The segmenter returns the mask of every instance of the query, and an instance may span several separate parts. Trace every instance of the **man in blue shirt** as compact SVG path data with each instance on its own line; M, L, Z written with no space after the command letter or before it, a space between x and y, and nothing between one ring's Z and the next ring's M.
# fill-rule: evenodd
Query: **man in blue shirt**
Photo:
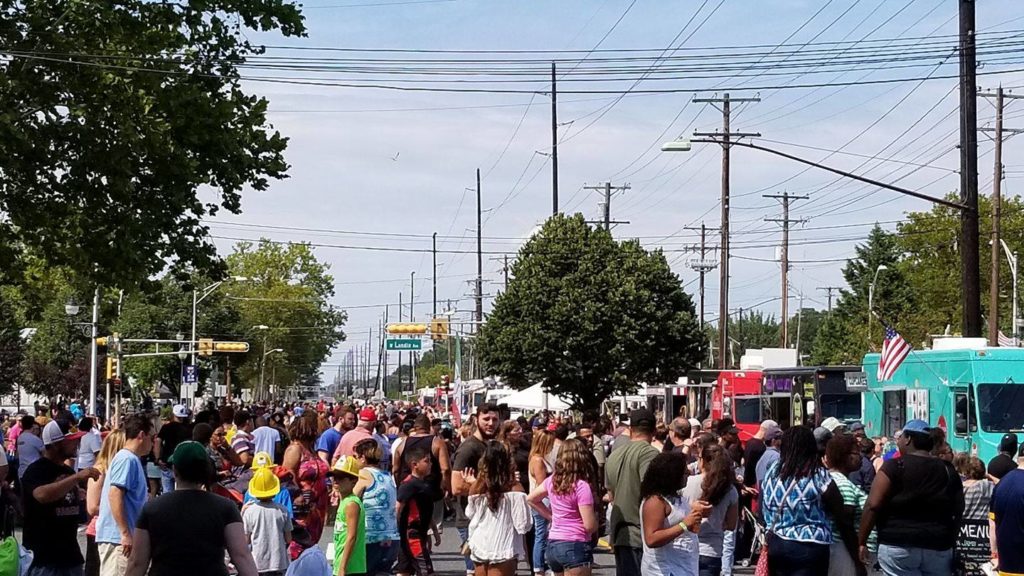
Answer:
M318 439L315 447L318 455L321 459L329 465L332 464L331 460L345 432L355 427L355 413L344 407L339 407L336 411L334 425L326 430Z
M109 465L104 478L96 535L100 559L100 576L123 576L127 568L127 562L132 550L134 531L148 493L146 474L140 458L149 454L153 446L153 423L142 414L133 414L125 419L123 426L126 438L125 447L117 453Z
M994 537L995 551L993 558L997 565L1000 574L1024 574L1024 445L1017 453L1017 468L1005 474L996 486L991 501L990 519L996 524Z

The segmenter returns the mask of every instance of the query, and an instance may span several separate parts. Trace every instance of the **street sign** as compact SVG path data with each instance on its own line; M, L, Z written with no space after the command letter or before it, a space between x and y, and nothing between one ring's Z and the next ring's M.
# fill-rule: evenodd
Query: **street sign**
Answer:
M417 339L386 339L386 349L390 351L422 350L422 342Z
M198 371L196 365L185 365L183 375L183 382L186 384L196 384L198 381Z

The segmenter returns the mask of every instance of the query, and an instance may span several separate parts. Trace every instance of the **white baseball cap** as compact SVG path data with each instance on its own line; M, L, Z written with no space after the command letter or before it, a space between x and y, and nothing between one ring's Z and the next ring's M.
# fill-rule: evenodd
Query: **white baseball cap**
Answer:
M51 420L44 428L42 432L42 437L43 443L47 446L58 443L64 440L75 440L80 438L86 434L85 432L77 432L69 434L65 434L56 420Z
M172 411L173 415L178 418L189 418L190 413L187 407L183 405L179 404L173 406Z

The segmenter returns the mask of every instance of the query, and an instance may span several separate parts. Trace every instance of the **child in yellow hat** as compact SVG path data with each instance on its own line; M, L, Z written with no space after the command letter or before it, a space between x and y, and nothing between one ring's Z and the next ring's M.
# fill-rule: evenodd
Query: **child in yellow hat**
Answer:
M292 538L292 524L288 510L273 501L281 490L280 481L270 467L259 467L254 470L248 491L257 500L245 508L242 513L243 525L251 544L253 558L260 574L282 574L287 570L289 562L288 548Z
M353 490L359 478L360 464L354 457L341 457L329 471L340 497L340 502L335 523L334 542L334 574L340 576L363 574L367 573L366 550L366 542L365 511L360 497L354 494Z

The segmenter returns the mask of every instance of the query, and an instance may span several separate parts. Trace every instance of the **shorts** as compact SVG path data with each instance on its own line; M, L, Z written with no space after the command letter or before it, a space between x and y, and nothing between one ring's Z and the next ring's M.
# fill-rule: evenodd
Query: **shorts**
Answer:
M593 549L590 542L550 540L548 543L545 558L550 569L556 573L561 573L567 570L581 567L590 566L593 562Z
M432 576L434 572L427 539L413 536L417 531L411 530L409 538L402 541L398 555L398 559L394 569L394 574L411 574L417 576Z
M127 571L128 558L122 552L121 546L117 544L105 543L98 543L98 549L100 560L100 576L123 576Z

